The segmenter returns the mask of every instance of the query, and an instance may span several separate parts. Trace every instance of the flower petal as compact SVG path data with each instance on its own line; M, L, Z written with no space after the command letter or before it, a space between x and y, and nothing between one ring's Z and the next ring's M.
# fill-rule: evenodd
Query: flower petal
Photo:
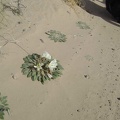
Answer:
M54 70L57 66L57 62L55 58L54 60L52 60L48 66L51 71L53 71L53 68Z
M53 77L52 75L48 73L49 74L47 74L50 79Z
M47 52L44 52L42 55L42 57L44 57L48 59L51 59L51 55Z
M34 68L37 68L37 66L34 66Z

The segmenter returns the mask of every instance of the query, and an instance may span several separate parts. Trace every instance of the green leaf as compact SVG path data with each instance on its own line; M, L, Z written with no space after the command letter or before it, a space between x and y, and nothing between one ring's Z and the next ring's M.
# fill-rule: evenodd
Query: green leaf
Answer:
M38 55L34 53L33 52L32 56L36 61L39 57L39 55Z
M31 76L36 76L37 75L37 71L33 69L31 74L33 75Z
M44 81L41 77L41 83L44 84Z
M22 72L24 75L28 75L30 71L29 69L22 69Z
M0 119L4 119L4 113L2 112L0 112Z
M61 70L63 70L64 69L61 64L59 64L59 62L57 67Z
M24 64L26 63L22 64L22 68L25 68L29 67L28 64Z
M6 100L7 96L3 96L2 99L2 100Z
M30 71L27 75L27 77L31 77L32 75L31 69Z
M33 63L27 63L25 64L29 66L28 67L36 65Z
M31 77L32 81L34 81L34 76Z
M26 68L34 66L34 63L26 63L22 64L22 67L20 68Z
M29 55L26 57L32 60L32 58L33 60L32 55Z
M37 74L36 77L37 75L37 80L40 81L41 77L39 70L36 74Z
M58 77L56 76L54 74L52 79L56 79Z
M8 113L9 108L6 106L8 106L7 101L7 96L3 96L3 98L0 93L0 119L4 119L4 112L7 111Z
M2 104L6 104L7 102L7 100L2 100Z
M30 78L34 81L37 80L37 76L35 76L37 75L33 76Z
M29 62L26 56L25 58L22 59L26 62Z
M28 62L33 62L31 56L27 56Z
M38 76L37 79L39 81L41 81L41 76Z
M46 80L44 76L42 76L42 80L45 81Z
M41 79L41 83L44 84L45 80L44 76L42 76Z
M45 80L48 80L49 79L47 75L44 76Z
M4 105L0 105L0 109L3 109L4 107Z
M3 105L8 106L7 102L6 104Z

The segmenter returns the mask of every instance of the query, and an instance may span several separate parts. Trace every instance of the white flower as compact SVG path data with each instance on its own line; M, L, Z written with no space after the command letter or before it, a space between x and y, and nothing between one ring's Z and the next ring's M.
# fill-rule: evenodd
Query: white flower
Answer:
M40 63L35 66L33 67L37 69L37 71L41 71L39 70L42 69L43 64L40 64Z
M51 55L47 52L44 52L42 55L42 57L44 57L48 59L51 59Z
M53 71L53 68L54 70L57 66L57 62L55 58L54 60L52 60L48 66L51 71Z
M48 73L49 74L47 74L50 79L53 77L52 75Z

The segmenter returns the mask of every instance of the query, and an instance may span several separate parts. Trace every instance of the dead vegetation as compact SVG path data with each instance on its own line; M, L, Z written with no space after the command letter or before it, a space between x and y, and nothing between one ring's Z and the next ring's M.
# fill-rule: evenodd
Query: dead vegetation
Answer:
M2 10L5 11L5 10L10 11L15 15L22 15L22 10L21 9L26 7L22 4L21 5L21 0L17 0L17 1L11 3L4 0L4 3L3 0L1 0L0 4L2 5ZM14 5L13 6L13 4L14 4Z
M79 0L63 0L64 2L71 6L78 5L79 4Z
M85 4L84 0L62 0L70 6L74 6L79 5L77 6L83 7Z
M19 16L23 15L22 9L26 7L20 2L23 0L18 0L14 1L10 0L12 1L8 0L0 0L0 29L2 29L8 27L5 23L5 21L9 20L8 19L8 16L12 16L10 15L14 14L12 15ZM16 45L28 54L27 51L18 44L18 41L13 38L13 35L10 34L5 32L5 33L1 31L0 36L0 42L5 44L2 44L2 46L0 46L0 55L2 55L2 50L7 44L12 43ZM9 36L12 40L7 39L6 36ZM10 14L8 13L10 12L13 14Z
M85 7L85 1L83 0L63 0L65 3L73 9L77 16L79 16L77 11L75 7L78 6L84 9Z
M6 16L8 16L6 12L12 12L14 16L15 15L19 16L23 15L22 9L26 7L21 3L21 0L11 1L13 0L9 1L11 0L0 0L0 29L2 29L2 26L6 26L4 22L5 21L7 21Z

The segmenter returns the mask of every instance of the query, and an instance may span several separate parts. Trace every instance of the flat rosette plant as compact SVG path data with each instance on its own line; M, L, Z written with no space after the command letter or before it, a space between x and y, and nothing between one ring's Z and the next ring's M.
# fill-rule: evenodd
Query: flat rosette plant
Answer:
M66 35L63 34L59 31L54 30L50 30L50 31L45 32L49 37L51 40L54 40L54 42L66 42L66 38L67 40Z
M45 81L48 80L55 79L63 74L62 73L61 70L62 72L63 68L60 64L59 61L53 58L52 57L49 53L45 52L41 55L35 54L35 53L31 55L29 55L24 58L23 57L24 62L21 67L22 69L22 73L25 75L27 75L27 77L32 77L30 78L34 81L37 80L41 82L43 85Z
M90 28L85 22L79 21L76 23L79 28L82 29L90 29Z

